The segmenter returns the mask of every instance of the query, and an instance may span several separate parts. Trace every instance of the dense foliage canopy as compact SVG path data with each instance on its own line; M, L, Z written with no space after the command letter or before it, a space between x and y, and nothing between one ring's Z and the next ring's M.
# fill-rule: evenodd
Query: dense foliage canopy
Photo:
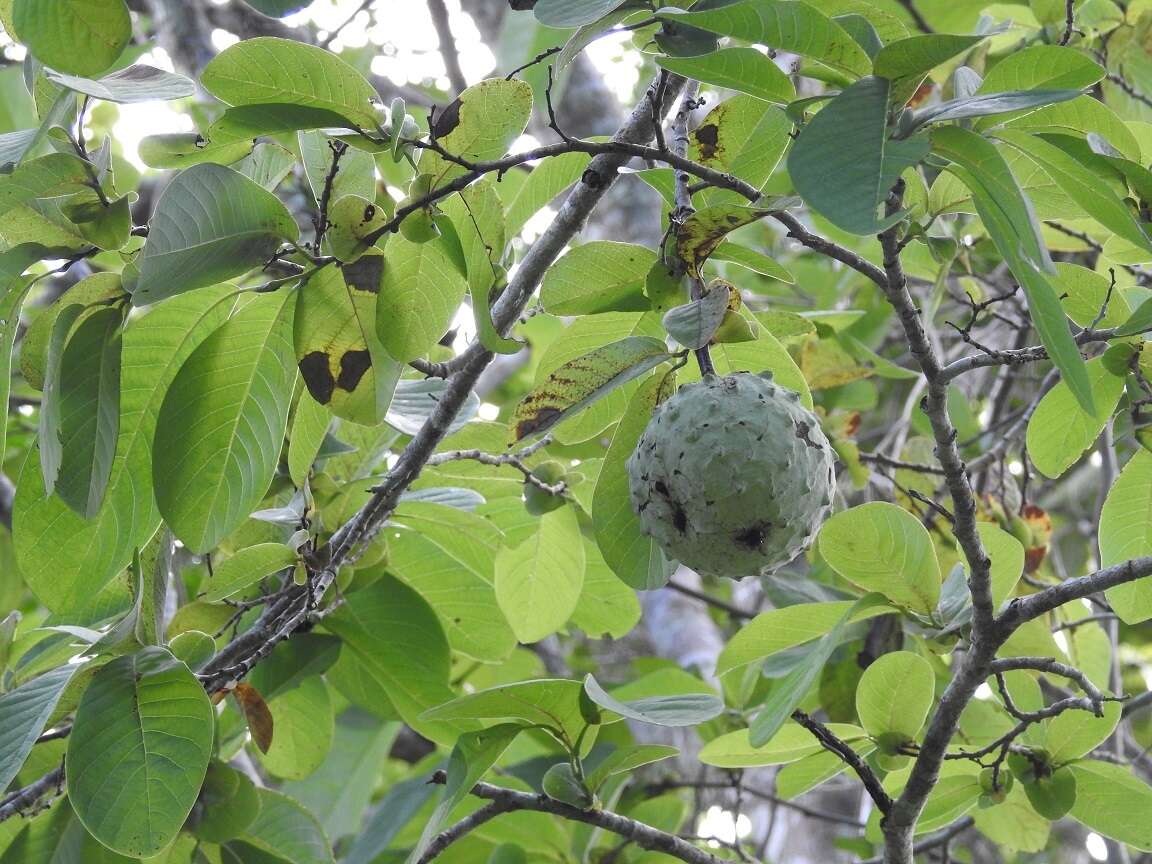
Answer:
M945 861L1152 861L1152 642L1152 350L1152 3L1147 0L684 0L340 1L336 25L317 26L334 0L0 0L0 391L8 409L0 440L0 864L492 862ZM747 415L701 409L642 438L655 411L685 382L757 372ZM424 81L381 74L379 33L408 15L434 29L444 76ZM732 535L745 548L793 556L773 573L715 545L692 557L691 519L733 530L760 495L770 519ZM642 77L623 112L589 53L610 42ZM137 103L169 104L189 129L128 140L124 118ZM676 456L692 476L628 477L638 440ZM487 78L463 72L464 30L496 58ZM644 481L691 498L649 513ZM753 402L783 399L770 420Z

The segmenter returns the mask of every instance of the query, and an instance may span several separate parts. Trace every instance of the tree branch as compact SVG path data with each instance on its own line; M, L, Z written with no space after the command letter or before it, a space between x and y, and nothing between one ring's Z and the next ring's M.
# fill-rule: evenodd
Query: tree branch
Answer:
M893 804L892 800L883 788L879 779L868 764L846 743L840 739L825 726L812 718L804 711L793 711L792 718L811 733L819 741L823 747L836 755L857 774L871 798L882 813L888 814Z
M437 34L439 45L439 50L444 62L447 75L453 89L458 94L467 88L467 81L461 68L459 54L452 31L448 10L443 0L425 0Z
M1005 637L1022 624L1054 610L1065 604L1141 578L1152 576L1152 557L1147 556L1129 560L1097 571L1086 576L1070 579L1031 595L1014 600L997 620L997 626Z
M704 850L685 841L678 837L643 823L606 810L593 809L583 810L543 795L536 795L481 782L470 791L473 796L499 804L501 809L490 811L479 825L503 812L524 811L552 814L568 820L593 826L618 835L645 850L664 853L689 864L722 864L721 860ZM457 839L469 830L461 830L467 818L437 837L434 843L446 834L459 831L453 839ZM442 784L446 783L446 773L439 771L432 776L431 783Z

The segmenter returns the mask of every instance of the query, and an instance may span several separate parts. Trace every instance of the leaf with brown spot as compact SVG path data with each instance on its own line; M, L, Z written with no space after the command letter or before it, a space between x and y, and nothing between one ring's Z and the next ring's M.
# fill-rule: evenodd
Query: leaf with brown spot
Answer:
M376 305L382 258L378 255L364 255L354 264L344 268L328 267L318 272L300 288L294 332L294 340L299 369L312 398L327 407L337 416L365 425L374 425L382 422L387 412L401 367L380 345L375 329Z
M262 695L252 686L241 681L235 686L232 693L245 719L254 742L262 753L267 753L272 743L274 728L273 717Z
M662 340L645 336L631 336L603 346L558 367L535 389L526 396L516 408L511 421L514 441L541 434L599 399L615 388L638 377L668 359L670 355Z
M677 232L677 253L687 266L690 275L700 276L702 265L730 232L756 221L772 213L781 211L799 204L798 199L786 197L765 199L759 207L749 207L732 204L721 204L703 208L695 212L684 221Z
M333 255L339 260L347 262L355 261L365 254L373 245L364 240L388 221L387 211L359 195L346 195L337 200L328 210L329 224L326 236Z

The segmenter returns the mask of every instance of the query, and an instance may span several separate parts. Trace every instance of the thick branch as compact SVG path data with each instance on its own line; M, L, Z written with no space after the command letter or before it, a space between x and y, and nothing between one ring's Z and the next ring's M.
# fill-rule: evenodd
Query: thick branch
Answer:
M1148 556L1129 560L1097 571L1089 575L1068 580L1031 595L1015 600L996 621L1004 636L1022 624L1054 610L1065 604L1141 578L1152 576L1152 558Z
M444 0L427 0L427 6L437 34L440 53L444 62L447 75L453 89L458 94L467 88L467 81L461 68L459 55L452 30L448 10Z

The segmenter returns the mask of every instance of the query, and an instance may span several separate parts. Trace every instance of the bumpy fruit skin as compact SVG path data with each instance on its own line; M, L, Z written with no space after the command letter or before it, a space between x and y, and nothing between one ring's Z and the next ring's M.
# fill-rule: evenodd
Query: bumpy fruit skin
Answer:
M797 393L774 385L769 374L738 373L722 377L711 375L683 387L656 410L627 463L632 505L644 528L670 557L701 573L738 578L770 572L800 554L829 513L835 481L834 454L815 416L801 405Z

